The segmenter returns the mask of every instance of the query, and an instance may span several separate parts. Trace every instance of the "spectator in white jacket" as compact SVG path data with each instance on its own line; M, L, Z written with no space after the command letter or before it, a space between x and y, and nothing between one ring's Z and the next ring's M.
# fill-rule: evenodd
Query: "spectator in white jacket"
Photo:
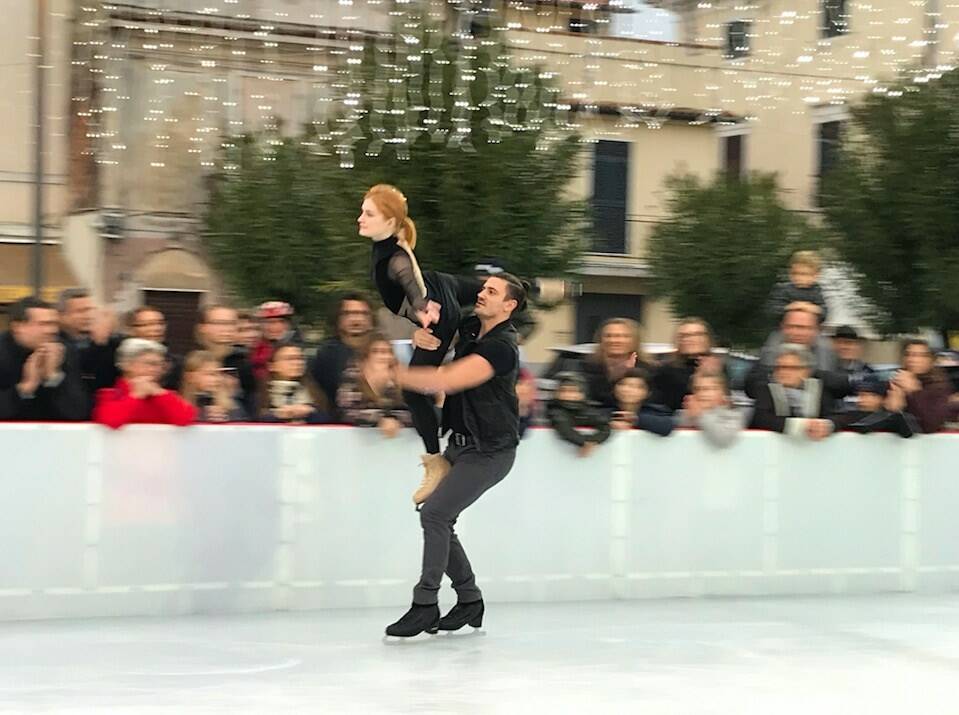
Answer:
M676 415L679 426L699 429L710 443L717 447L726 447L732 444L748 423L750 415L747 410L740 410L732 406L726 377L721 371L712 371L693 375L691 379L692 392L684 398L683 409Z

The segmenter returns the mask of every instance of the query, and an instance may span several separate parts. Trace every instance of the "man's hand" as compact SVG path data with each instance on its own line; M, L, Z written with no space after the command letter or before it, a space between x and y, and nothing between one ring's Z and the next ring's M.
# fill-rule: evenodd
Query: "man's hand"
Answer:
M806 430L807 436L814 441L818 441L827 437L832 433L831 424L828 420L820 419L814 419L809 421Z
M21 379L17 386L17 391L23 395L31 395L35 393L43 379L43 367L45 362L43 356L42 347L32 353L27 359L22 369Z
M57 341L52 341L45 344L39 349L43 351L44 359L42 373L42 379L45 380L55 377L61 370L65 357L65 348L63 344Z
M440 339L434 336L431 329L425 327L415 330L412 336L412 342L415 347L426 350L431 351L437 350L443 342Z
M107 309L99 309L97 313L90 331L90 337L93 342L98 345L106 345L109 341L111 335L115 332L117 321L115 313L111 310Z
M578 455L579 457L584 458L589 457L595 450L598 445L594 442L586 442L580 448L579 446Z
M396 419L392 417L384 417L378 422L378 427L384 436L388 438L392 438L396 437L403 425Z

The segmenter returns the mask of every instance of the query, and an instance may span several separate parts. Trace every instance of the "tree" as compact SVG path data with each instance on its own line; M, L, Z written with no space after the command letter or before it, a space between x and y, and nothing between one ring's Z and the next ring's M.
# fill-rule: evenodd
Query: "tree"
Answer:
M904 82L882 94L872 94L851 110L851 122L845 126L837 160L823 180L820 201L830 228L835 231L837 252L853 269L858 291L878 308L871 320L884 333L912 332L922 327L955 327L959 321L959 164L959 73L952 71L924 85Z
M578 174L581 145L549 77L535 68L512 68L504 46L496 40L444 35L432 24L418 18L415 35L403 24L391 37L369 39L343 68L343 102L326 125L310 128L294 141L264 135L235 141L224 152L224 171L215 178L207 220L207 243L212 257L238 292L250 301L285 294L307 318L321 314L335 292L347 286L368 287L369 245L356 236L355 221L365 188L383 182L397 185L408 197L410 213L418 227L417 255L424 268L468 273L480 258L498 258L520 276L562 276L571 269L588 243L589 231L584 203L567 197L567 187Z
M648 244L653 294L669 299L676 314L701 316L708 321L722 343L746 347L760 346L773 326L764 309L769 294L786 269L790 255L796 250L818 247L821 242L820 236L798 215L785 208L779 200L776 176L759 174L737 181L719 173L711 182L704 182L694 176L676 176L667 178L669 217L655 227Z

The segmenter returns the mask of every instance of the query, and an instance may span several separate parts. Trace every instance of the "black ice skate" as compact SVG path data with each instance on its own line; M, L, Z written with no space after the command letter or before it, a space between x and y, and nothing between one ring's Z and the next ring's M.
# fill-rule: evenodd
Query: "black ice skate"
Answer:
M411 638L425 632L431 634L436 634L440 620L440 614L438 605L421 605L413 603L410 609L397 621L386 628L385 632L387 636L406 638Z
M458 603L439 621L438 628L443 631L455 631L460 629L466 625L476 628L481 628L485 609L482 599L466 603Z

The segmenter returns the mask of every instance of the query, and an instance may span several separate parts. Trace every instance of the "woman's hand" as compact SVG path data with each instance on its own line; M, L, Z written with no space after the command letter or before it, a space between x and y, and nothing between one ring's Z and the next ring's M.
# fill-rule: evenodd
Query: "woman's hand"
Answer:
M891 383L887 392L883 405L886 409L892 412L900 412L906 408L906 397L904 391L896 383Z
M417 318L423 328L428 328L429 326L439 322L441 311L441 305L433 300L428 301L425 309L421 311L416 311Z
M228 412L224 407L214 404L205 408L205 413L207 421L212 422L226 422L228 419Z
M894 384L898 385L907 395L918 391L922 389L921 381L912 373L906 370L898 370L893 379Z

